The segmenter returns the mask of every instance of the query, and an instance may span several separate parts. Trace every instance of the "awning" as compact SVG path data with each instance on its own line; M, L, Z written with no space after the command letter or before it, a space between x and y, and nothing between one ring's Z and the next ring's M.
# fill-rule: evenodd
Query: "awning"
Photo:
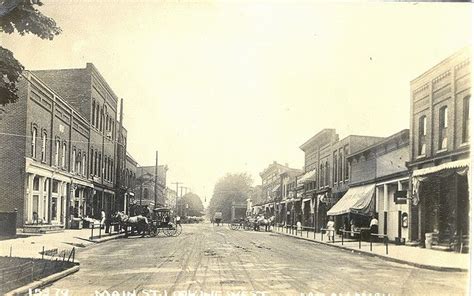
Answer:
M365 214L369 214L371 210L371 206L373 203L373 197L375 190L375 184L366 185L350 188L346 193L327 213L328 216L333 216L345 214L350 213Z
M305 173L305 174L298 178L297 183L298 184L302 184L306 182L315 181L316 169L309 171Z
M463 160L459 160L441 164L437 166L422 169L414 170L412 176L415 177L439 172L444 170L461 168L470 166L470 159L465 159Z

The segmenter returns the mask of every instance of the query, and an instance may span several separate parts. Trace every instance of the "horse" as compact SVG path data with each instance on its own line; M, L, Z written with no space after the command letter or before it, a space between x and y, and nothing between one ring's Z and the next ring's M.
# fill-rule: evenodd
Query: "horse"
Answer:
M274 226L275 216L271 216L270 218L265 218L258 220L258 225L260 226L264 226L266 232L271 230L271 226L272 227Z
M141 215L130 217L125 214L122 212L117 212L115 216L113 217L115 218L120 222L121 226L121 228L125 230L126 236L128 236L127 230L128 226L131 226L131 231L133 235L134 230L137 230L137 232L142 234L142 237L144 237L146 232L149 230L149 223L147 217Z

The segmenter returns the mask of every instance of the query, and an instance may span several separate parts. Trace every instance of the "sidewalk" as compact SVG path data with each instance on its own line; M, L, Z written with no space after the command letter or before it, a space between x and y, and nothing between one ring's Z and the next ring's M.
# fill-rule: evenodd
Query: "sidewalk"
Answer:
M279 234L289 236L343 249L350 251L379 257L394 262L412 265L417 267L443 271L468 271L470 264L470 254L462 254L453 252L441 251L410 246L402 245L388 244L388 254L386 254L386 246L382 243L372 243L372 252L370 249L370 242L361 241L361 247L359 250L359 242L350 240L349 241L345 238L343 244L340 236L336 235L334 243L327 240L327 236L323 235L323 240L321 240L321 232L314 235L313 230L298 232L298 235L287 233L285 229L275 227L273 231Z
M31 236L0 240L0 256L10 256L10 250L12 257L36 258L40 258L42 257L41 253L43 249L46 250L58 249L58 253L64 250L71 250L74 246L77 249L116 238L124 234L115 234L111 235L107 234L102 230L102 235L100 239L98 237L98 230L95 228L94 235L94 239L90 241L91 229L84 229L78 230L68 229L61 232L50 233L38 235L36 234ZM22 232L21 235L25 235Z

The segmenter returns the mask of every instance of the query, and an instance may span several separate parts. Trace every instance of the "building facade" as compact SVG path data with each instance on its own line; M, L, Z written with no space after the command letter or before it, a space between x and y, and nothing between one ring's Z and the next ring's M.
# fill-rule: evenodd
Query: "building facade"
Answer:
M411 240L424 244L427 232L434 238L434 244L444 248L457 249L463 245L469 231L469 204L470 128L470 118L469 109L471 93L471 50L470 46L454 54L433 67L415 79L411 81L410 148L410 158L407 164L411 174L411 197L409 205L410 209Z
M0 185L2 189L0 195L0 206L1 210L12 211L15 207L18 211L17 226L49 225L60 228L68 226L73 216L86 216L91 214L93 187L92 181L89 177L89 125L87 119L38 78L35 74L25 71L18 87L19 101L2 107L3 112L0 121L1 140L4 144L0 150Z
M407 193L409 183L408 170L405 165L409 158L409 130L405 129L375 144L351 154L347 157L350 167L350 182L348 191L328 213L342 215L346 221L354 221L356 227L368 227L372 216L376 216L379 221L378 234L387 235L389 240L401 242L408 240L408 216ZM345 225L337 225L341 228Z
M103 209L108 216L120 209L119 205L124 203L117 200L115 192L117 153L116 137L117 129L117 104L118 98L106 81L93 64L87 63L86 68L32 71L32 72L59 94L89 122L89 168L88 175L94 186L90 216L100 219L100 213Z
M259 174L262 180L261 191L263 201L264 213L268 216L272 216L276 214L275 208L276 202L280 201L282 197L281 180L281 174L288 172L294 172L299 170L289 167L288 164L282 165L275 161Z
M347 160L348 155L378 142L383 139L379 137L350 135L340 140L335 129L323 129L299 147L305 152L305 173L298 177L297 188L297 194L301 199L301 206L295 206L298 219L305 225L319 229L325 226L327 222L327 211L346 193L349 188L350 178L350 166Z
M137 169L137 180L134 192L135 192L135 198L134 203L141 206L147 206L152 209L155 207L164 206L166 201L166 173L169 168L165 165L159 165L158 169L156 189L156 199L157 203L155 203L155 166L139 166Z

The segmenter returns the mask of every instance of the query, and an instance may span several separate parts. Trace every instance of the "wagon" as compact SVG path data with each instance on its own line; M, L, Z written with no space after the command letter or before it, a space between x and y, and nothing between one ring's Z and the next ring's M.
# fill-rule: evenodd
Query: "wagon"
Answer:
M157 236L161 232L167 236L177 236L181 234L182 228L181 224L177 224L172 222L172 217L170 208L155 208L153 211L149 228L150 232L150 236Z

